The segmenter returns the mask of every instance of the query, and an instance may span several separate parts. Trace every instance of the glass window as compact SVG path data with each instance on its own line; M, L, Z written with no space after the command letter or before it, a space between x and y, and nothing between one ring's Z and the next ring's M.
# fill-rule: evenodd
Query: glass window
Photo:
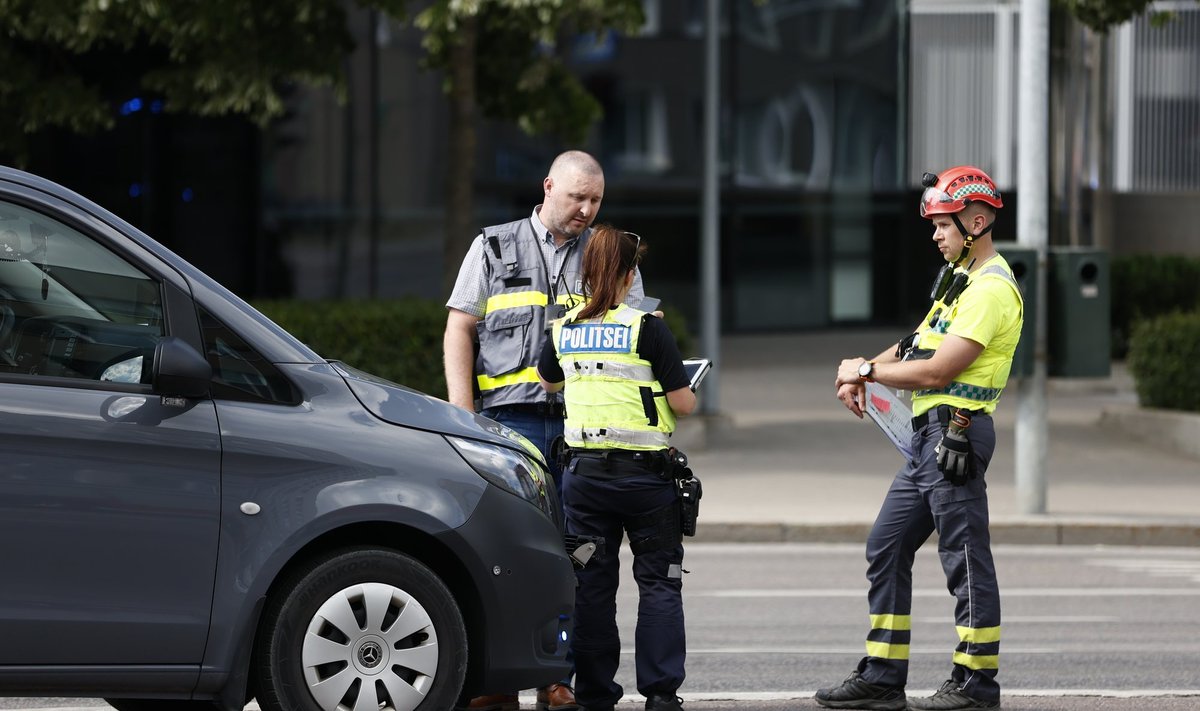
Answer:
M164 334L160 284L91 237L31 209L0 202L0 373L72 378L125 383L149 384L154 348Z
M202 307L198 307L204 341L206 356L213 370L212 393L215 398L223 399L291 404L298 404L299 397L292 385L274 366L255 351L233 331L218 320Z

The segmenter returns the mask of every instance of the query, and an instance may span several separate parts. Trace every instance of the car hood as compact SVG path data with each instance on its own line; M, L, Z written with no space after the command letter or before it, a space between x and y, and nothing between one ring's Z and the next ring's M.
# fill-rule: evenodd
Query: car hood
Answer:
M510 428L490 419L455 406L445 401L359 370L340 362L330 361L363 406L376 417L395 425L496 443L531 455L544 464L544 458L540 451L526 438Z

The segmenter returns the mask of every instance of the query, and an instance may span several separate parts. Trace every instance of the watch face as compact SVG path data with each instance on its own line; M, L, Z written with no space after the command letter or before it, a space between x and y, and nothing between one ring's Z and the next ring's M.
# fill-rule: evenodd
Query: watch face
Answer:
M873 364L869 362L865 362L860 365L858 370L860 377L866 378L870 375L873 369Z

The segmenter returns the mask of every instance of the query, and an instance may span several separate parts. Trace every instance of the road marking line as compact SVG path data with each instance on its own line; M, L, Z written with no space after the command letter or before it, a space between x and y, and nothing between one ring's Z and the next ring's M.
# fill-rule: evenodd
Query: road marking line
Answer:
M1148 588L1142 587L1108 588L1085 587L1075 588L1005 588L1001 587L1001 598L1022 597L1128 597L1132 596L1159 597L1185 597L1200 596L1200 588ZM716 590L687 590L684 598L710 597L723 598L830 598L863 597L867 591L865 587L861 589L738 589ZM933 597L944 598L950 596L945 588L932 589L914 589L912 597Z
M1120 698L1156 698L1200 696L1200 689L1184 690L1103 690L1077 689L1063 690L1049 689L1003 689L1001 697L1097 697ZM729 691L707 692L691 692L685 687L677 693L687 701L729 701L742 702L811 699L817 690L790 690L755 692L735 692ZM906 694L911 698L932 696L936 689L909 689ZM627 694L621 699L620 704L644 704L645 698L637 694ZM536 701L536 693L520 693L520 700L527 705Z
M1005 626L1015 623L1034 623L1038 624L1045 623L1103 623L1120 622L1122 618L1114 616L1016 616L1004 615L1001 620ZM936 624L955 624L954 618L946 615L941 617L924 617L914 618L916 622Z

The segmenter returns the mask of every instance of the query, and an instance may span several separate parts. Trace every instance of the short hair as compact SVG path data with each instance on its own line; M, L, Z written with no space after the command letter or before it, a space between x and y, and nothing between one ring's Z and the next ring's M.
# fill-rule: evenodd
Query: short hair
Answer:
M552 177L568 170L575 170L587 175L603 177L603 170L598 160L588 153L580 150L570 150L559 154L551 164L548 174Z

